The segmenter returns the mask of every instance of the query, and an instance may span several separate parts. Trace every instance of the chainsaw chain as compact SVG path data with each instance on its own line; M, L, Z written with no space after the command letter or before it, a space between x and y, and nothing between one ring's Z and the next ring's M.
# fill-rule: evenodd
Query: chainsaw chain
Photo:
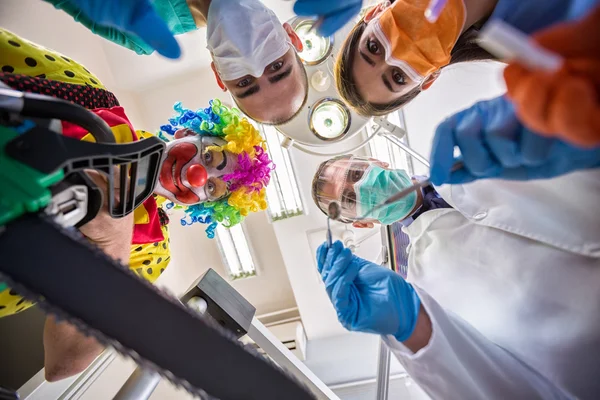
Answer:
M194 386L186 380L178 377L168 370L146 359L135 351L123 345L118 341L106 335L100 330L90 326L78 318L72 316L58 307L50 303L40 295L30 290L4 273L0 272L2 279L12 289L28 300L36 303L47 314L53 315L58 322L67 322L73 325L82 333L88 337L92 337L105 346L114 348L120 354L133 360L136 364L144 369L154 371L178 388L183 388L192 395L203 400L219 400L200 388ZM222 327L211 318L205 317L184 304L171 294L159 289L146 280L142 279L129 268L122 265L107 255L100 249L88 241L74 228L65 228L55 223L51 217L47 215L38 216L52 226L61 234L67 236L81 245L86 247L92 251L96 257L102 258L121 271L135 277L140 285L145 285L150 288L159 296L185 310L191 318L201 319L207 325L238 345L241 351L245 351L282 372L291 380L301 387L314 398L314 395L306 385L283 367L278 365L269 358L261 354L250 344L244 345L230 332ZM2 234L2 229L0 229L0 239Z

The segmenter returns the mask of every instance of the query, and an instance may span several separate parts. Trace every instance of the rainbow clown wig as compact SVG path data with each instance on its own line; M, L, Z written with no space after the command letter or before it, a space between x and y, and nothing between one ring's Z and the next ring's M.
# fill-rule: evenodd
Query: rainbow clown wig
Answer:
M214 238L217 225L221 224L226 227L231 227L239 223L251 212L256 212L267 208L266 195L266 187L269 183L271 170L275 167L267 154L264 140L260 135L258 131L245 117L241 117L238 110L223 105L219 99L214 99L209 102L209 107L195 111L184 108L180 102L173 105L177 115L169 119L169 124L161 126L158 136L165 141L174 140L174 135L177 130L187 128L202 136L216 136L228 142L223 146L216 146L209 148L219 151L225 150L237 155L239 166L234 172L222 178L229 183L229 194L220 200L183 207L187 215L181 221L182 226L198 223L208 224L206 231L208 238ZM169 203L166 208L172 208L175 204Z

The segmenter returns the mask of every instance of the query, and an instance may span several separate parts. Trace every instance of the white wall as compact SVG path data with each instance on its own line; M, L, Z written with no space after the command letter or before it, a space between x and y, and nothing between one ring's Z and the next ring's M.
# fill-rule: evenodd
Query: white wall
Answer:
M115 84L122 88L137 91L147 88L149 84L160 84L163 79L188 73L199 68L204 68L210 65L211 58L206 46L206 31L204 27L196 31L176 36L182 51L181 59L173 60L162 57L155 52L150 55L140 56L130 50L106 40L101 41L108 62L115 73Z
M343 400L372 400L376 398L376 384L379 348L379 336L347 332L341 335L311 340L308 344L306 365ZM390 376L394 378L390 380L389 393L388 399L417 400L427 400L428 396L408 377L400 378L405 374L404 369L392 354L390 366Z
M207 107L210 99L218 98L231 105L230 95L220 90L215 81L210 67L203 67L161 80L160 84L150 80L145 87L140 89L137 96L139 108L144 116L144 129L153 132L158 131L160 126L168 123L168 119L174 115L173 106L175 102L181 101L185 107L195 110L202 107Z
M453 66L447 67L430 89L423 92L405 108L405 115L407 126L407 130L411 147L429 159L431 144L436 127L446 118L456 112L467 108L474 103L480 100L493 98L504 93L506 89L502 77L503 63L489 61L488 62L464 63ZM417 173L428 175L428 170L415 160L414 165Z
M257 308L257 315L276 311L296 306L293 294L280 252L272 245L276 241L274 232L265 213L261 212L248 216L244 223L248 239L253 251L257 272L257 276L230 282L235 289ZM207 238L204 232L205 226L201 224L195 224L191 226L181 226L179 222L180 212L170 216L171 222L170 226L172 258L169 266L157 282L159 286L167 288L177 295L184 293L197 278L209 268L213 269L228 280L226 270L220 255L216 241Z

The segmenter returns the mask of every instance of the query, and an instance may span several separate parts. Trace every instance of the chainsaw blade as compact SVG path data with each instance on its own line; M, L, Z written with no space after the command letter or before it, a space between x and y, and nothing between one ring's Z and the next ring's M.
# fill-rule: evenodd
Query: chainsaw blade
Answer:
M143 368L155 371L178 387L182 387L195 396L205 399L217 398L222 400L265 399L307 400L316 398L301 382L250 347L242 344L230 333L208 318L204 318L173 297L140 278L128 268L117 263L83 238L77 230L61 228L45 214L29 214L0 229L0 273L9 286L29 300L34 301L47 313L76 326L81 332L98 340L101 344L115 348L121 354L132 359Z

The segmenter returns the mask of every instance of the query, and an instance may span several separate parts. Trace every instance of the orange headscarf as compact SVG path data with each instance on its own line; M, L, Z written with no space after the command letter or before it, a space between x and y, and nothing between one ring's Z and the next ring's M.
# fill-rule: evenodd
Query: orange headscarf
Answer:
M400 67L414 81L421 82L429 75L449 63L451 57L450 54L456 42L462 31L466 17L466 10L462 0L449 0L444 8L437 21L433 23L428 22L424 16L430 0L397 0L394 4L382 12L376 21L374 31L377 38L382 44L385 50L386 63Z

